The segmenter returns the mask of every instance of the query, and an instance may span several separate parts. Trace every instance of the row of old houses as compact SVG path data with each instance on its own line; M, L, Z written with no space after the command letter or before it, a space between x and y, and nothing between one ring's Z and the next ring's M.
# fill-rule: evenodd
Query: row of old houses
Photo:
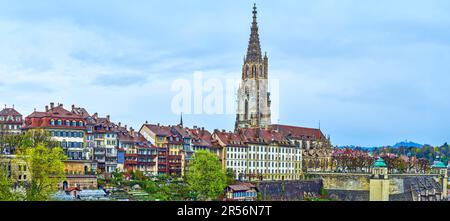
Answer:
M314 129L281 125L273 125L268 128L240 128L233 132L222 130L209 131L202 127L184 127L182 120L178 125L143 124L140 129L136 130L121 123L114 123L109 116L101 117L96 113L90 115L85 108L73 106L67 108L62 104L51 103L42 111L35 111L23 119L21 114L13 108L5 108L0 113L0 133L20 133L24 131L43 130L48 132L53 140L59 142L68 158L66 165L66 173L69 179L62 187L69 187L81 183L86 183L87 188L94 188L93 180L96 174L108 174L118 171L141 171L148 176L154 176L165 174L175 177L183 177L188 171L189 162L195 152L199 150L207 150L216 155L225 169L232 169L237 180L292 180L299 179L302 172L308 165L304 161L317 160L331 163L331 146L330 142L319 129ZM9 150L3 149L3 154L14 154Z

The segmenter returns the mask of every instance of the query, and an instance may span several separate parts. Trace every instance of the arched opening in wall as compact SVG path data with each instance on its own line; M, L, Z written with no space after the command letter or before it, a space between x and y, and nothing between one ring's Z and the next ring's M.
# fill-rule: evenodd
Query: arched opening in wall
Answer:
M86 175L89 171L88 170L88 166L86 164L84 167L84 172Z
M64 190L68 189L68 183L69 182L65 181L63 183L63 190Z
M248 118L248 100L245 100L245 113L244 117L245 115L244 119L247 120Z

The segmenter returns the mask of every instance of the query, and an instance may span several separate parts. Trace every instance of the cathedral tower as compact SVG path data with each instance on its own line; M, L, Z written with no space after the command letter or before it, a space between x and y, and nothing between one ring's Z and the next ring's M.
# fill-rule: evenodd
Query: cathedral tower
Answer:
M266 128L270 126L271 122L271 112L270 107L271 103L270 98L270 94L268 91L268 58L266 53L263 58L261 51L261 48L258 31L256 3L253 9L253 20L247 54L244 60L242 71L242 80L239 87L237 103L238 107L236 121L236 129L248 127L251 128Z

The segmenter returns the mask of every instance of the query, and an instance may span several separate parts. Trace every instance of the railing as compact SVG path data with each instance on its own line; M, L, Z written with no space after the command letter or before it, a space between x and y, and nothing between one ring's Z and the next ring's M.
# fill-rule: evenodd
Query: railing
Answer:
M117 153L106 153L106 157L117 157Z
M136 165L139 163L136 161L125 161L125 165Z

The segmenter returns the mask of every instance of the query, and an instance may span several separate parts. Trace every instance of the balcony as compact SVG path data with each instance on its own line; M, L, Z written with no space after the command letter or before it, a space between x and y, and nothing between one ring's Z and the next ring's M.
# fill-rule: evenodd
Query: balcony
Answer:
M106 153L106 157L112 157L110 158L117 157L117 153Z
M103 151L104 152L100 151L94 151L94 155L105 155L105 152Z
M146 166L155 166L156 164L156 162L152 161L154 162L143 162L139 161L138 160L137 165Z
M138 162L136 161L130 160L126 160L125 163L125 165L138 165Z
M137 158L138 156L138 154L125 154L126 159L128 157L132 157Z
M182 156L178 155L169 155L169 160L181 160L182 158Z

